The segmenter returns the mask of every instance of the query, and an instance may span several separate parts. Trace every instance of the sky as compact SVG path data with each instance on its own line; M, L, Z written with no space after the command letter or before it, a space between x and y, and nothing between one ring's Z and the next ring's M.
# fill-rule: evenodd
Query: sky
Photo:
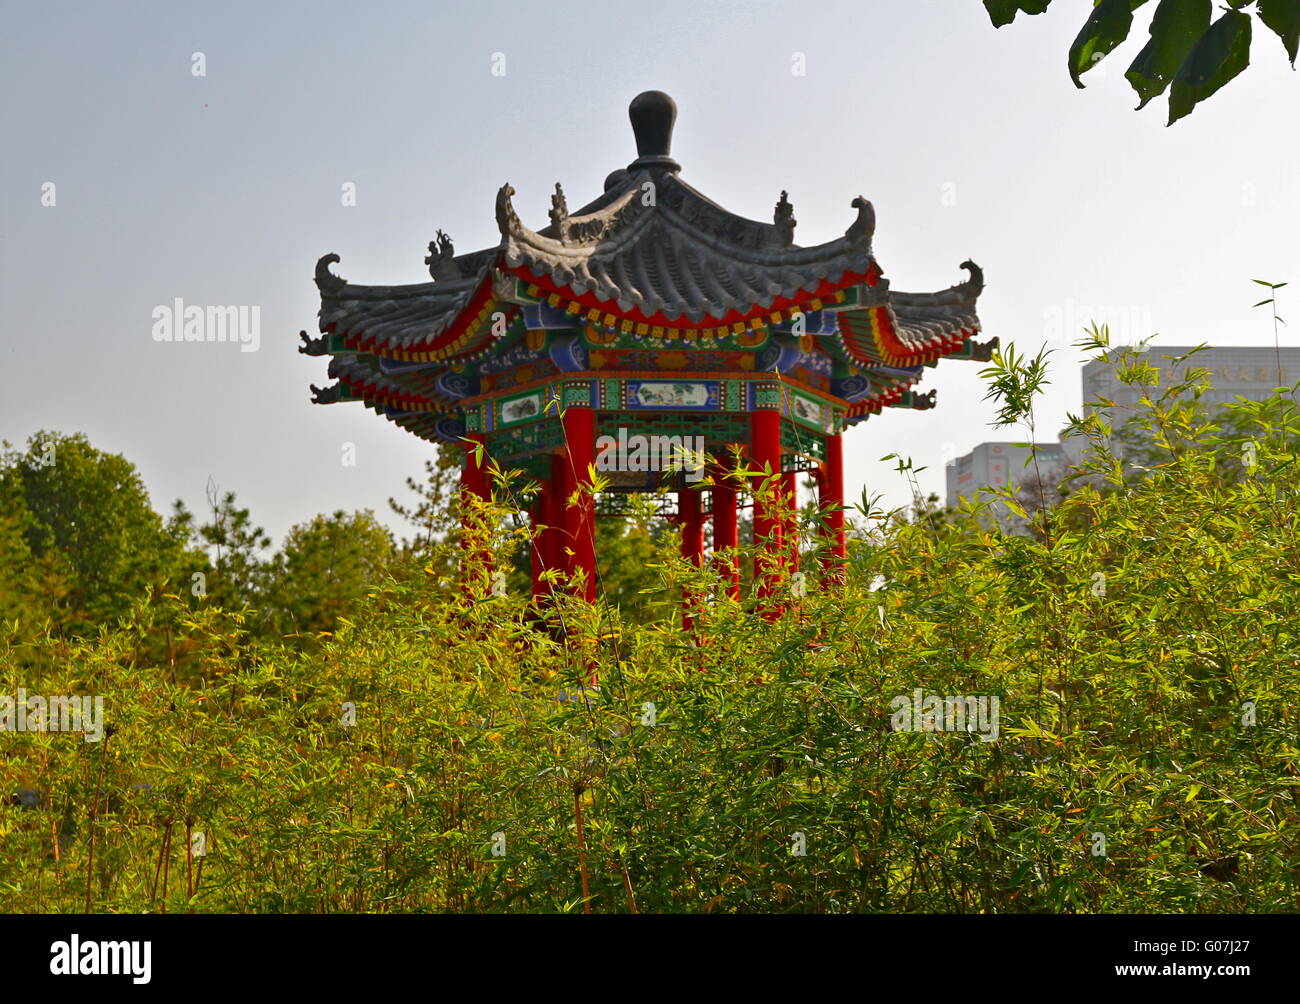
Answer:
M849 202L862 193L877 209L875 252L894 289L931 292L961 281L966 257L983 265L988 283L979 307L984 333L1027 352L1052 349L1052 383L1038 408L1039 439L1049 439L1081 405L1077 339L1089 321L1110 322L1117 343L1154 336L1154 344L1271 345L1272 327L1252 279L1300 279L1300 145L1293 125L1300 83L1275 35L1256 29L1251 69L1170 129L1163 98L1139 113L1123 72L1146 34L1141 10L1133 39L1073 87L1065 55L1091 4L1058 0L1047 14L994 30L978 0L775 0L767 2L436 3L5 3L0 55L0 360L0 438L21 444L38 430L85 433L96 447L131 459L161 512L176 498L201 511L208 481L233 492L275 539L320 512L369 508L396 528L387 506L434 448L356 405L313 406L307 385L326 385L325 360L297 354L299 330L316 333L315 259L336 251L334 272L360 284L424 283L426 244L445 229L461 253L495 244L494 194L508 180L524 223L542 228L557 180L576 208L600 193L605 175L636 157L626 105L644 89L667 90L680 109L672 148L685 180L733 212L766 221L781 190L788 190L804 246L835 239L855 218ZM886 410L846 436L847 488L903 505L911 491L886 454L911 456L923 490L944 495L943 465L983 441L1024 439L1024 432L994 429L977 363L949 361L928 372L919 390L939 389L934 411ZM231 344L155 342L154 309L181 300L261 309L258 351ZM343 444L354 444L356 466L342 465Z

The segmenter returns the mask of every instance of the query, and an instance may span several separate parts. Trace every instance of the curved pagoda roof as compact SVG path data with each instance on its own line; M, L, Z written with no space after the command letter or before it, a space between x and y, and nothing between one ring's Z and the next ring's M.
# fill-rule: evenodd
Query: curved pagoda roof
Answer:
M791 368L792 355L761 351L774 334L816 336L804 345L812 371L819 353L840 381L828 391L851 423L890 405L932 406L934 397L910 394L924 367L943 357L987 358L991 347L972 342L981 327L975 308L984 283L980 268L965 261L968 279L939 293L893 293L872 251L876 212L861 195L851 201L855 214L842 236L809 247L795 244L793 208L782 191L770 223L746 219L724 209L681 179L669 152L676 105L662 92L646 92L630 108L640 157L609 175L602 195L572 214L557 183L546 228L533 231L519 219L509 183L499 189L494 210L501 240L491 247L460 256L441 230L426 259L432 282L389 286L352 284L329 270L340 258L330 253L316 263L321 338L303 338L308 355L331 354L332 387L313 390L319 403L360 399L422 437L447 438L433 416L452 413L504 383L483 374L522 367L529 362L525 333L581 327L597 344L618 339L651 349L744 351L757 358L739 364L750 372ZM588 350L579 345L558 364L567 376L589 370Z

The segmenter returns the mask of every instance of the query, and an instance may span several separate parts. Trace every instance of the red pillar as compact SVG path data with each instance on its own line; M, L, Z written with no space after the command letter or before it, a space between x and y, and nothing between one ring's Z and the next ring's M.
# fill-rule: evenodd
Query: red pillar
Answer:
M823 532L829 539L825 542L829 545L830 555L822 560L824 585L844 581L844 562L847 557L844 512L844 483L842 434L827 437L826 444L826 459L820 470L818 479L819 495L819 507L823 513Z
M484 450L481 464L477 458L478 448L486 444L486 436L481 433L468 433L466 446L467 460L462 472L462 487L470 491L481 499L486 500L491 496L487 469L487 456Z
M543 574L549 566L547 551L549 530L543 529L548 523L549 499L551 492L550 482L543 482L541 491L535 499L530 510L530 524L533 534L531 549L531 571L532 595L535 601L540 600L550 591L543 579Z
M548 524L553 528L548 534L549 540L547 551L548 566L558 570L561 584L568 582L573 570L571 529L568 523L567 514L575 483L567 450L552 456L552 477Z
M681 556L697 567L702 568L704 554L703 533L702 498L700 490L685 488L678 491L678 504L681 539ZM683 589L683 627L688 629L694 626L694 613L699 599L689 590Z
M596 599L596 574L594 528L594 500L590 494L582 494L575 504L569 504L567 499L577 487L589 488L591 484L589 471L595 462L594 410L586 407L570 407L564 410L563 424L567 450L567 477L571 479L569 490L565 494L564 508L567 545L573 550L572 571L575 575L579 572L584 573L585 579L583 595L590 603Z
M730 550L738 547L737 491L724 468L720 464L714 474L714 484L712 488L713 533L715 563L720 575L730 584L725 588L728 596L739 599L739 573L737 556Z
M568 472L568 459L562 452L550 456L550 478L542 482L541 490L531 511L532 525L535 530L540 529L534 539L532 558L532 592L536 600L543 601L550 598L556 589L561 589L570 572L569 564L565 551L565 500L572 488L565 479ZM558 570L560 578L557 582L547 581L543 574L551 570Z
M785 512L782 529L783 541L786 548L786 560L791 573L799 569L799 521L797 488L798 472L788 472L782 475L781 486L782 506Z
M481 433L469 433L466 437L466 461L461 473L461 502L462 546L465 552L462 557L462 580L467 593L479 594L485 591L479 576L491 574L491 553L482 537L487 531L479 511L481 504L491 501L491 491L487 468L488 459L485 451L479 461L479 447L485 444L487 438Z
M755 560L755 580L760 598L771 597L775 587L774 580L783 561L780 520L774 508L775 497L762 498L757 494L763 476L756 478L753 519L754 537L758 550ZM776 472L778 489L775 495L779 497L781 461L780 436L780 414L774 410L759 410L751 413L751 466L760 471ZM777 608L769 612L775 614L781 611Z
M689 488L678 491L679 516L681 525L681 555L700 568L703 564L703 531L702 498L699 490Z

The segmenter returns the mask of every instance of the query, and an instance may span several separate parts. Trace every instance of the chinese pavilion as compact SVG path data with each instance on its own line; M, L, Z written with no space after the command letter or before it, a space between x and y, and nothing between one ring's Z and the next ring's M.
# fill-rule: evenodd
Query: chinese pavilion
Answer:
M977 345L976 302L984 284L980 267L966 261L967 280L939 293L892 291L873 253L874 209L861 195L851 202L857 214L843 235L821 245L798 246L792 205L782 191L769 224L733 215L683 181L669 146L677 108L669 95L654 90L635 97L629 109L639 156L607 177L602 194L574 213L557 183L546 228L533 231L519 219L508 183L496 195L498 244L460 256L440 230L425 259L432 281L398 286L353 284L328 270L340 257L329 253L316 263L320 338L301 335L307 355L329 355L329 388L312 387L315 403L357 401L424 440L464 444L463 501L492 496L487 463L523 472L543 489L527 505L536 534L532 565L535 596L558 577L588 599L596 598L594 518L618 510L619 493L658 490L666 477L620 455L610 464L611 444L639 440L703 443L711 477L693 478L681 466L668 472L685 557L704 563L704 521L712 519L714 554L737 596L738 499L750 485L735 476L737 455L766 477L752 504L759 592L769 592L798 555L796 524L789 517L798 472L808 472L819 487L827 580L844 557L843 432L887 407L931 408L935 394L915 390L926 368L943 358L988 359L995 341ZM589 489L594 469L609 483L597 499Z

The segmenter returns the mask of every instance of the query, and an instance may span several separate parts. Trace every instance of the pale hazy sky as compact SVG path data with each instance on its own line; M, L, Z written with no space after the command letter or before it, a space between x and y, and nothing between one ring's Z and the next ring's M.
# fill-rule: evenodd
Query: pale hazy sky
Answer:
M931 291L963 279L957 264L970 256L987 270L980 312L985 332L1028 351L1055 348L1055 383L1038 416L1048 439L1080 404L1077 352L1069 347L1089 319L1110 320L1125 339L1158 334L1157 343L1272 344L1253 278L1300 279L1297 79L1276 37L1257 29L1251 68L1187 119L1166 130L1163 99L1140 112L1122 73L1142 42L1132 40L1076 91L1063 62L1090 3L1058 0L1050 12L995 31L978 0L568 3L5 3L0 53L0 297L4 369L0 437L21 442L39 428L81 433L137 464L160 511L179 496L198 509L208 477L233 491L275 538L316 512L371 507L380 515L432 448L357 405L312 406L306 385L327 383L324 360L297 355L298 330L316 331L313 262L326 251L342 255L336 272L357 283L426 282L425 246L442 227L461 253L496 243L494 193L508 180L525 223L543 226L556 180L575 207L600 193L604 176L636 156L625 108L640 90L666 89L680 106L673 151L690 183L734 212L766 221L781 188L790 191L802 245L834 239L852 220L851 198L863 193L877 207L876 253L895 290ZM920 387L940 389L933 412L890 411L852 430L846 444L851 495L866 484L902 505L907 486L880 457L898 451L927 466L921 487L943 494L943 462L986 440L1022 437L993 430L976 363L943 362ZM261 306L261 348L154 342L152 310L179 297L188 303ZM1300 302L1287 288L1281 313L1300 319ZM340 465L342 443L356 443L357 466ZM341 206L343 183L356 183L357 206ZM191 75L192 53L206 55L206 77ZM495 52L506 54L506 76L491 75ZM40 204L45 183L56 185L56 206ZM791 74L795 52L806 60L806 76Z

